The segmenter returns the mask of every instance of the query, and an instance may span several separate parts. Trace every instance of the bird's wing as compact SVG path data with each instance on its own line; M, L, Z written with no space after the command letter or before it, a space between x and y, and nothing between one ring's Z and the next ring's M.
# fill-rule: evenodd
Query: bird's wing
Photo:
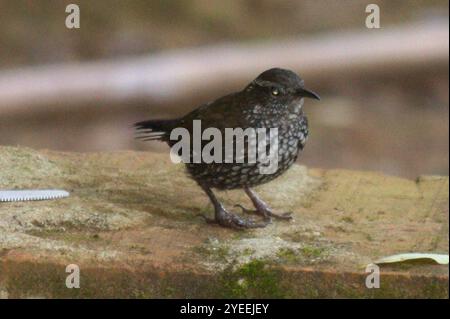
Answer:
M193 120L201 120L201 128L202 132L207 128L216 128L222 133L222 155L226 154L225 147L226 149L225 141L226 135L225 128L233 128L231 129L241 128L244 130L248 128L249 124L245 117L244 111L247 107L245 97L239 96L240 92L222 97L215 101L202 106L185 116L181 121L181 125L191 133L191 138L193 135ZM246 157L248 146L245 142L246 138L242 135L238 135L234 140L234 146L241 142L244 147L243 152L235 154L234 155L235 160L242 157ZM203 140L202 145L208 144L209 140Z
M203 105L182 118L182 126L186 128L191 132L193 125L193 120L201 120L202 130L211 127L218 128L221 132L226 128L245 127L245 122L242 112L245 106L239 103L240 99L237 95L241 93L239 92L225 96L214 101Z

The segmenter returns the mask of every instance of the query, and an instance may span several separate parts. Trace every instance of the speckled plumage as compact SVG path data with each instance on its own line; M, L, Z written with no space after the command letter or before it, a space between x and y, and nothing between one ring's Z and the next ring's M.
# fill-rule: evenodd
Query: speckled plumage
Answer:
M308 133L308 121L303 111L304 96L318 99L317 95L304 89L304 84L302 79L292 71L275 68L265 71L241 91L223 97L202 106L181 118L173 120L153 120L136 123L137 128L145 133L144 138L152 140L162 140L173 146L176 142L169 139L170 133L174 128L181 127L185 128L193 135L193 120L201 120L201 130L211 127L218 128L224 137L226 128L278 128L278 169L272 174L261 174L259 168L262 162L248 163L247 159L244 163L186 163L189 173L207 193L215 205L217 218L217 205L209 188L226 189L233 189L240 188L245 189L268 182L284 173L296 160L300 152L304 148ZM202 147L209 142L203 140ZM226 154L223 146L222 155Z
M256 186L270 181L284 173L296 160L305 143L308 136L308 126L307 117L300 113L295 121L279 125L279 123L284 123L283 119L271 121L265 120L265 123L261 123L260 116L256 117L252 115L249 116L249 127L263 127L267 124L269 128L274 127L278 128L279 143L278 148L278 168L276 172L272 174L261 174L259 168L261 162L251 163L216 163L202 164L190 163L186 164L188 171L194 179L199 179L204 183L211 187L219 189L232 189ZM243 116L247 113L244 109ZM274 119L277 116L273 115ZM266 116L262 114L261 117Z

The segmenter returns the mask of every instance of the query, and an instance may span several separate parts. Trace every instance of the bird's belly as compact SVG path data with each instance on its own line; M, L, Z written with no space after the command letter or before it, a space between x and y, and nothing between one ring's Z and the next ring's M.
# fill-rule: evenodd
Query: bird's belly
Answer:
M208 186L220 189L232 189L246 187L251 187L266 183L274 179L282 174L291 166L295 163L299 153L298 141L295 143L286 141L280 143L278 151L278 158L276 162L275 170L270 174L264 174L262 169L267 166L261 162L251 163L201 163L195 164L193 163L187 164L188 171L195 180Z

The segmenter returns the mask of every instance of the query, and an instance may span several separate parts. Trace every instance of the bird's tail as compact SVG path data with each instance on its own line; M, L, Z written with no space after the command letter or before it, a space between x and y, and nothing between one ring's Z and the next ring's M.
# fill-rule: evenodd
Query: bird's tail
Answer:
M148 120L146 121L138 122L134 124L137 134L136 138L145 141L150 141L154 140L167 141L169 137L171 130L177 126L178 120Z

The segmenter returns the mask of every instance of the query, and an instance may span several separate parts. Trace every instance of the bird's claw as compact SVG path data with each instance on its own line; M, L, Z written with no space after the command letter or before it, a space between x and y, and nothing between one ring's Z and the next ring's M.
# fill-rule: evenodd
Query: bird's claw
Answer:
M265 220L271 220L272 217L278 219L286 220L290 220L294 217L292 217L292 212L288 212L280 214L277 214L271 211L271 209L267 208L255 209L253 210L245 208L244 206L240 204L236 204L235 207L241 208L244 213L261 215Z
M220 211L216 212L215 219L209 218L202 214L197 215L201 217L208 223L213 224L218 224L225 227L242 230L242 229L257 228L263 228L267 226L270 222L270 221L259 222L259 223L252 220L242 218L226 211L227 210L221 209Z

